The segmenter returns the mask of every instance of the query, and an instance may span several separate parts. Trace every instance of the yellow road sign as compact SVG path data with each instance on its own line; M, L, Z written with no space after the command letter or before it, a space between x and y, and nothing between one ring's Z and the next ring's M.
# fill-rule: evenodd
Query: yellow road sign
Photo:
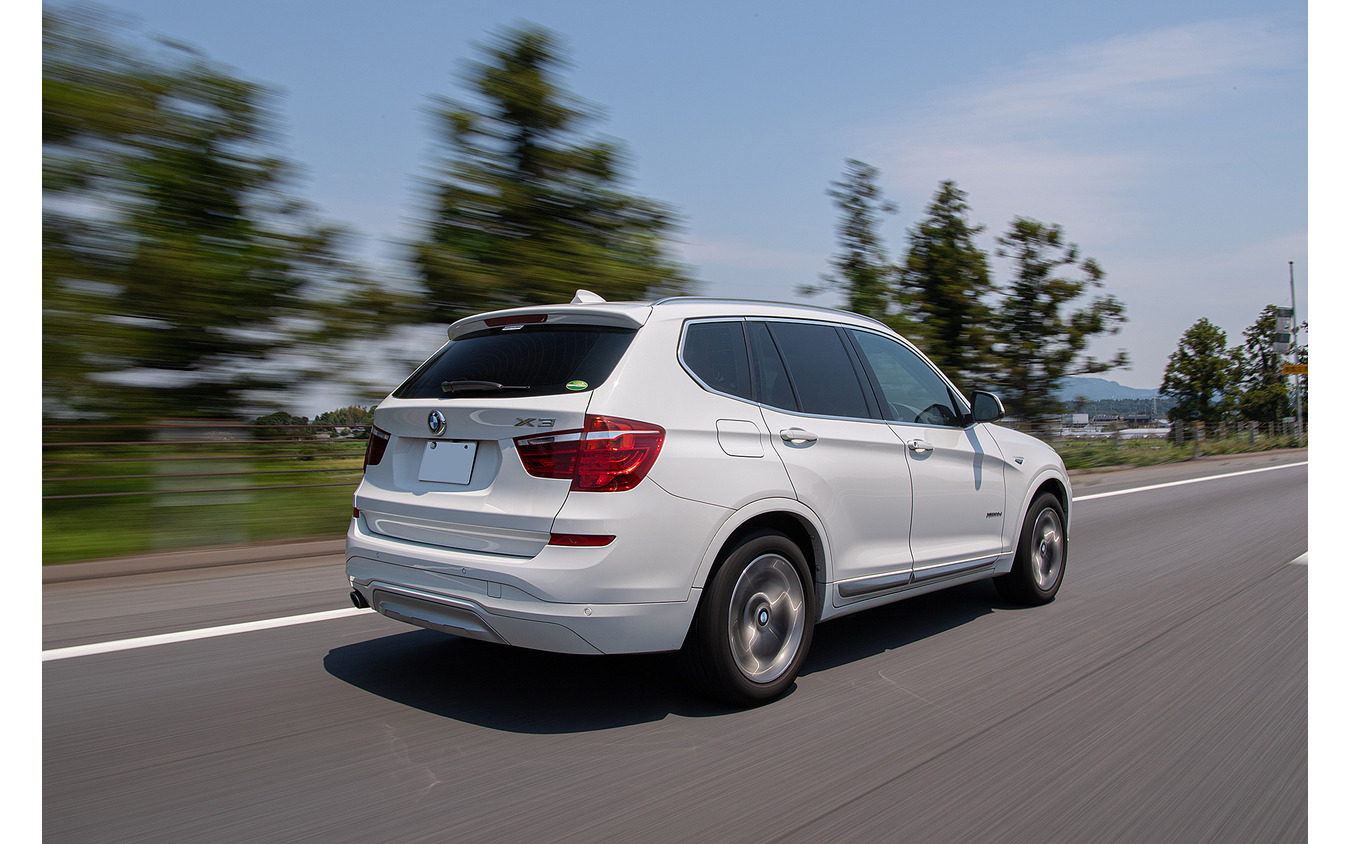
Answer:
M1286 364L1282 366L1282 372L1284 375L1295 374L1308 374L1308 364Z

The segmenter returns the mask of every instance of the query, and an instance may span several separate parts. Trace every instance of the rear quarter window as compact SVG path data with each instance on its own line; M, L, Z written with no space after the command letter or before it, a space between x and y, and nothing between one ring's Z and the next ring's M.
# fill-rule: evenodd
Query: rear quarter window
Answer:
M559 326L533 325L496 327L465 335L449 343L420 367L392 394L397 398L439 398L550 395L594 389L606 380L629 346L637 330L597 326L568 325ZM501 390L488 387L448 393L441 385L455 382L484 382L503 385Z
M694 322L688 325L681 351L681 357L688 369L706 386L714 391L748 399L752 398L749 359L741 321Z

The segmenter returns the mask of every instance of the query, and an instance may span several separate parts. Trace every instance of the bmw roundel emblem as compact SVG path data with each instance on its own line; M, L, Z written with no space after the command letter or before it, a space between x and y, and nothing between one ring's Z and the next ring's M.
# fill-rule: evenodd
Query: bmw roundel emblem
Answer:
M427 422L431 435L440 436L446 431L446 421L442 412L438 410L434 410L430 412Z

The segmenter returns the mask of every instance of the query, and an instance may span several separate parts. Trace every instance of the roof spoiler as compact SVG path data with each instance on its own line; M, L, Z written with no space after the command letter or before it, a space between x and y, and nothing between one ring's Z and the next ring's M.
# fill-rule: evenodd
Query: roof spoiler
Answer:
M463 318L450 325L447 330L448 339L453 340L468 333L501 326L546 323L550 326L571 324L611 326L628 329L639 329L646 321L652 310L650 303L623 302L611 303L591 291L578 290L572 302L565 305L533 305L495 311Z

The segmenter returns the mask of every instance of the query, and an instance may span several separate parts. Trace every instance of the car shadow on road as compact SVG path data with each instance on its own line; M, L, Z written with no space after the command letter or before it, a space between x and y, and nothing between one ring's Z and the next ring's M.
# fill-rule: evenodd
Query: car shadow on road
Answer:
M504 731L539 734L585 732L660 720L672 713L696 717L731 711L702 699L685 686L676 654L589 656L547 653L481 642L424 630L413 630L332 649L323 660L328 674L375 695L437 715Z
M584 656L540 652L475 641L426 630L410 631L335 648L326 655L323 668L332 676L366 692L439 716L503 731L532 734L587 732L661 720L671 714L689 717L721 716L740 711L703 697L686 679L676 654ZM1002 605L991 586L977 583L907 600L820 626L801 674L807 676L838 668L966 624Z

